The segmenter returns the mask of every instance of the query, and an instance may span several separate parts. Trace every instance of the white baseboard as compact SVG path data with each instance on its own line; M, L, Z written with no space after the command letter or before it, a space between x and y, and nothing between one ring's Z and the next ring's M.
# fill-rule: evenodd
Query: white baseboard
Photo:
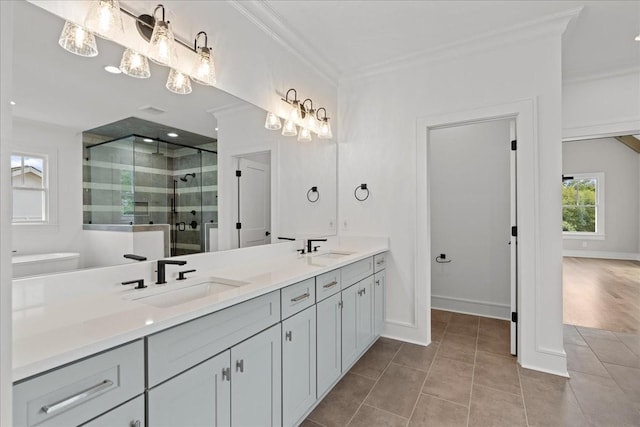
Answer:
M640 253L613 252L607 251L599 251L577 250L563 250L563 256L568 257L594 258L601 259L631 260L636 260L640 261Z
M460 298L438 295L432 295L431 300L432 309L439 309L494 318L509 320L511 317L511 309L509 305L485 301Z

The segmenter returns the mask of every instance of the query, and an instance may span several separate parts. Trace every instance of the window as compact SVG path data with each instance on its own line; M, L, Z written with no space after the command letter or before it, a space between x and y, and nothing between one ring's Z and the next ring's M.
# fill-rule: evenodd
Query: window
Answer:
M604 174L600 173L583 174L566 174L571 178L563 180L562 190L563 210L563 232L566 237L574 236L577 238L583 238L591 236L595 238L602 238L604 234Z
M48 221L48 200L47 157L43 155L31 155L14 153L11 157L11 177L13 196L13 223L44 223Z

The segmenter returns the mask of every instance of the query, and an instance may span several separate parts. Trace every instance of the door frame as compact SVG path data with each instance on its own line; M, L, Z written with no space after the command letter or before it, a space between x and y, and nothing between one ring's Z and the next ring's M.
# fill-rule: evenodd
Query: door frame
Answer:
M431 260L430 199L428 180L428 159L427 148L429 140L429 130L456 125L469 124L481 121L500 119L515 119L518 132L518 149L516 153L518 163L517 178L517 190L519 194L528 194L530 197L520 199L517 215L519 238L517 262L518 271L517 286L519 317L517 326L518 340L517 354L519 362L539 351L536 336L538 313L543 304L536 292L537 261L540 244L539 229L536 217L539 196L536 184L538 171L538 159L536 138L537 108L536 99L528 99L498 105L416 118L416 220L414 272L415 276L413 318L412 322L402 322L386 321L390 335L403 335L412 340L427 344L431 342L431 263L424 260Z

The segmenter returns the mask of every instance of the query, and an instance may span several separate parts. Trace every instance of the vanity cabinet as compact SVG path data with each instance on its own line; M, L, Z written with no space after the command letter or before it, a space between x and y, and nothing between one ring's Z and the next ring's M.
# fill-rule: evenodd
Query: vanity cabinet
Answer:
M172 427L184 425L195 426L230 427L231 423L231 368L230 349L220 354L167 381L148 391L148 417L149 427Z
M278 324L231 348L231 418L234 426L250 426L273 427L282 425L281 400L281 380L282 376L281 365L281 325Z
M319 399L340 376L342 371L342 294L338 292L332 296L321 301L316 305L317 317L317 396Z
M282 326L282 388L283 426L293 426L308 410L316 402L316 306L314 305L283 321Z
M342 370L347 369L354 363L360 354L364 351L374 338L373 325L373 277L370 276L342 291Z
M373 301L374 306L373 315L373 332L374 336L380 336L383 329L385 316L386 282L386 276L383 269L374 275L374 282L373 286L374 290Z

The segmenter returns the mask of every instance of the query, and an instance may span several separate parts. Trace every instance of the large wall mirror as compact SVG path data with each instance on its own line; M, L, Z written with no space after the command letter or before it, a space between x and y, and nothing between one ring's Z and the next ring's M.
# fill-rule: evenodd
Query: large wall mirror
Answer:
M303 143L264 128L266 111L213 87L193 84L193 92L182 96L164 89L169 69L150 62L151 78L141 79L108 72L106 66L119 67L124 47L103 39L97 39L99 56L88 58L73 55L57 45L64 20L28 2L15 2L14 37L12 180L14 199L13 253L15 277L50 272L26 267L48 263L34 255L62 257L75 253L74 268L92 268L162 257L280 242L279 238L301 238L336 234L336 178L337 148L334 141L318 140Z

